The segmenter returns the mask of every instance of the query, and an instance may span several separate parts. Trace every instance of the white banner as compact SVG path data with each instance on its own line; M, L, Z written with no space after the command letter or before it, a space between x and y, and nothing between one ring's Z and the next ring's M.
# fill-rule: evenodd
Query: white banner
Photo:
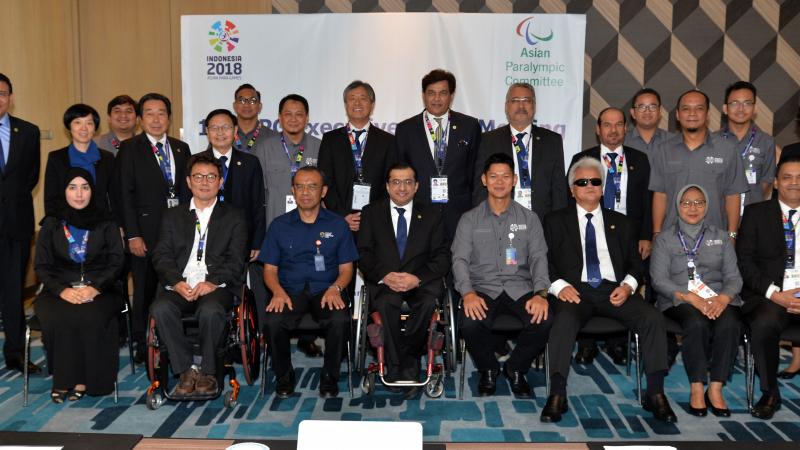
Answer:
M507 124L504 109L505 95L509 84L518 81L530 82L536 89L537 125L559 132L564 138L566 164L581 147L583 107L584 49L586 20L584 15L550 14L527 15L515 14L371 13L365 14L335 14L183 16L181 20L182 76L184 138L196 153L208 145L200 125L207 113L216 108L232 108L235 89L242 83L252 83L262 94L263 111L260 117L266 126L280 130L277 120L279 99L290 93L298 93L307 98L310 104L308 133L317 137L345 123L342 92L349 82L357 78L370 83L376 91L376 105L372 123L394 134L396 123L422 111L421 78L435 67L452 71L458 80L453 109L480 119L484 132Z

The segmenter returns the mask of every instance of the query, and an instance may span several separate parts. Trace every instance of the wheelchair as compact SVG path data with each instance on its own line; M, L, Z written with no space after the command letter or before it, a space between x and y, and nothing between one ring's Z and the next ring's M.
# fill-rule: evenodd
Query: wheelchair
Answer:
M166 400L183 401L200 401L216 399L223 394L225 377L228 376L231 390L224 392L223 402L226 407L231 408L237 404L240 387L233 364L241 362L245 381L249 385L253 385L259 374L261 338L253 294L245 284L239 297L234 297L234 307L229 311L221 346L217 349L216 370L218 389L216 393L203 395L194 393L183 396L175 395L170 388L170 371L168 350L158 337L156 320L151 316L148 321L147 340L147 373L151 383L146 393L146 406L151 410L157 410ZM194 314L182 316L183 327L192 342L197 353L199 349L198 322Z
M443 296L438 299L436 308L429 322L426 349L425 381L420 382L416 380L400 380L392 382L385 379L385 369L382 319L378 312L369 313L369 293L366 285L362 287L360 294L360 307L358 311L356 329L357 369L362 376L362 392L369 395L375 391L378 378L383 385L393 387L424 387L425 394L431 398L441 397L444 391L444 376L451 377L457 365L455 313L453 309L452 294L443 279ZM401 309L401 330L406 330L404 325L411 311L407 303L403 302ZM377 361L365 366L367 352L366 341L374 348ZM441 355L441 363L436 362L437 355Z

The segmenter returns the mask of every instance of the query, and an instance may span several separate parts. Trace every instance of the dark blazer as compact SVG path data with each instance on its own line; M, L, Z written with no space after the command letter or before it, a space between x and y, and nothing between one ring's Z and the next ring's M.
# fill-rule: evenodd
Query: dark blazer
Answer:
M326 208L343 216L352 213L353 182L358 180L355 168L355 163L346 127L340 127L324 134L321 141L317 167L323 171L327 178L328 184L328 190L324 199ZM362 158L362 166L365 182L371 184L370 197L370 202L387 197L385 183L388 168L397 161L397 154L393 135L371 124L367 133L366 146L363 151Z
M260 250L266 229L265 191L263 181L263 173L258 157L233 149L230 154L230 158L227 181L225 182L224 191L220 191L220 195L224 195L225 201L243 210L248 226L248 246L247 253L249 257L249 250ZM213 158L213 150L202 152Z
M378 283L389 272L406 272L417 276L423 284L430 282L442 284L440 279L448 274L450 265L450 252L444 232L443 220L438 208L415 201L410 216L409 232L404 257L400 259L390 212L390 203L387 198L368 205L363 209L358 237L358 245L360 257L359 268L369 283Z
M531 131L531 142L532 190L532 209L541 218L551 211L566 207L568 194L564 166L563 140L560 134L551 131L534 125ZM487 198L487 191L481 180L485 162L494 153L504 153L516 160L516 156L512 151L511 130L509 124L494 130L484 133L478 154L474 172L474 182L473 203L476 205Z
M446 156L443 168L443 174L448 176L448 203L434 205L442 209L446 236L452 241L460 216L472 207L473 180L470 174L474 173L477 153L481 139L481 126L476 118L450 110L449 121L450 126ZM399 123L396 128L395 136L399 160L408 163L415 169L419 185L415 200L430 204L431 198L430 178L437 176L435 164L430 148L422 112Z
M650 167L647 155L631 147L623 146L623 149L627 171L626 216L630 219L634 234L638 240L652 240L652 192L648 190L650 171ZM596 146L573 155L570 168L580 159L587 156L600 160L600 146ZM570 197L570 204L574 204L574 198Z
M211 215L208 226L205 259L208 272L205 280L217 285L226 284L225 288L233 295L239 296L241 287L244 282L245 256L248 244L247 237L247 224L244 213L241 209L223 202L217 202ZM196 228L195 215L189 210L189 201L164 212L157 245L152 253L153 266L163 286L173 286L184 279L183 272L189 259L196 257L192 253Z
M64 234L62 222L54 217L47 217L43 220L36 244L34 267L35 272L47 291L57 296L65 289L71 287L71 283L80 280L80 264L73 261L69 256L68 242ZM84 265L84 278L102 293L116 285L124 261L122 244L116 222L108 220L99 224L89 234Z
M45 172L44 195L45 216L53 216L57 214L60 203L64 196L64 187L67 182L66 175L71 166L67 147L49 153ZM114 189L112 183L114 175L114 156L110 152L100 148L100 160L95 163L96 178L92 194L98 208L109 212L113 211L112 198Z
M785 264L785 244L782 220L782 213L777 198L748 205L744 209L736 243L736 250L739 268L744 284L740 295L743 301L742 312L746 314L754 309L763 301L767 301L765 294L771 284L782 287Z
M138 237L143 238L148 249L152 250L157 242L162 215L167 208L168 184L165 180L146 134L142 133L121 143L115 166L118 193L115 197L119 199L119 209L123 219L123 226L127 239ZM188 202L191 197L186 180L186 166L190 153L189 145L179 140L168 137L170 147L174 156L175 170L174 178L176 191L181 203Z
M0 237L15 240L29 240L34 233L34 213L32 192L39 180L40 166L40 131L36 125L9 115L10 125L10 140L8 149L3 149L8 153L5 169L0 176Z
M549 213L544 219L544 229L548 250L549 273L551 281L562 279L574 286L580 285L583 268L583 252L577 215L577 209L574 204L565 208ZM602 208L605 236L616 279L619 283L628 275L634 277L638 283L642 283L643 271L642 261L638 252L637 237L632 228L629 219L623 214Z

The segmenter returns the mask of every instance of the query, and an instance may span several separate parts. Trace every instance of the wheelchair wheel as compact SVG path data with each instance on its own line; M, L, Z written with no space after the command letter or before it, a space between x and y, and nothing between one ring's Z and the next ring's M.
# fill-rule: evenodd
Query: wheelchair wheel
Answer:
M146 342L147 348L147 371L150 382L157 381L160 358L160 351L158 345L158 340L156 336L156 325L154 317L149 318Z
M437 374L438 375L433 375L429 383L425 387L425 393L428 397L433 398L437 398L441 397L444 391L444 384L442 376Z
M252 385L259 376L260 360L260 338L258 330L257 316L254 310L253 302L246 297L244 301L239 305L239 311L237 320L239 331L239 343L245 380L248 385Z
M164 402L164 399L162 395L158 390L153 392L148 392L146 399L146 404L147 408L151 410L155 410L161 407Z
M228 408L232 408L236 406L237 404L237 399L233 399L233 391L226 391L224 394L223 400L224 406Z
M374 392L375 388L375 373L368 373L363 377L362 382L362 391L365 395L369 395Z

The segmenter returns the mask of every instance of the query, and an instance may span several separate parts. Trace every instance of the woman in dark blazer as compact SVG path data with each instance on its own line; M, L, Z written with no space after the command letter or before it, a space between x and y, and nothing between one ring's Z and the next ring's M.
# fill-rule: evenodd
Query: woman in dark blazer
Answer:
M36 315L40 318L49 369L53 375L52 401L61 404L65 399L78 400L85 394L104 395L113 391L118 365L118 324L116 318L124 303L116 284L123 260L122 244L117 225L110 219L110 215L95 205L91 173L81 168L71 168L65 174L66 181L61 187L60 206L42 221L35 252L35 272L45 287L34 303Z
M681 324L683 331L682 353L684 365L691 385L689 413L701 417L705 416L709 407L718 418L731 416L722 392L736 357L741 327L739 308L742 304L739 294L743 284L737 265L736 253L726 231L703 223L706 214L707 196L705 190L697 185L687 185L677 194L678 223L658 235L655 240L650 262L652 283L657 295L657 306L669 317ZM709 389L704 393L704 385L707 381Z

